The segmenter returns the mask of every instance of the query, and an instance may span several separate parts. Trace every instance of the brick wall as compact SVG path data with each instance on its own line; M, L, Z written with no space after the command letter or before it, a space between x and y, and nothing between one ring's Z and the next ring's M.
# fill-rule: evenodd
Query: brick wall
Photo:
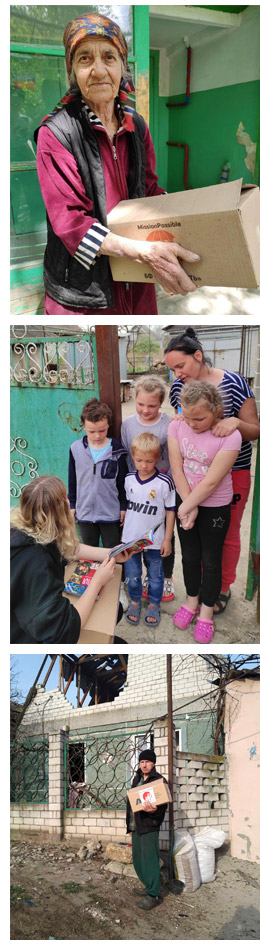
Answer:
M123 810L104 809L95 811L91 809L64 811L64 763L63 748L66 734L62 731L50 736L49 769L49 805L11 805L11 827L13 832L47 832L60 837L83 839L90 836L97 837L104 841L129 841L125 831L125 816ZM226 757L181 753L176 753L174 737L173 758L174 780L174 830L187 829L192 833L205 825L219 826L228 832L228 814L226 768ZM168 771L168 747L167 728L159 723L154 723L154 745L157 758L156 769L167 777ZM169 840L167 811L166 819L162 826L160 835L161 847L167 849Z
M152 654L146 655L130 654L128 658L128 665L127 678L123 692L114 701L114 705L131 705L138 702L149 702L152 698L154 702L166 700L167 689L166 654ZM179 697L198 696L209 691L211 687L208 668L204 660L194 655L181 656L176 654L172 659L172 671L173 701Z

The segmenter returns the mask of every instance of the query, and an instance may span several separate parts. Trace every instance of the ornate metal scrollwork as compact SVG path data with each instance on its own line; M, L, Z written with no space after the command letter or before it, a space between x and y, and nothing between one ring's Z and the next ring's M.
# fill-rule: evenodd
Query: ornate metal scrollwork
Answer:
M18 437L14 439L11 436L10 440L11 444L10 450L11 454L14 452L18 454L11 461L11 472L15 477L17 479L21 479L25 475L25 481L21 484L11 479L10 488L10 493L12 498L19 498L23 487L29 480L27 476L31 479L39 477L38 468L38 461L24 451L29 447L26 439L22 437Z

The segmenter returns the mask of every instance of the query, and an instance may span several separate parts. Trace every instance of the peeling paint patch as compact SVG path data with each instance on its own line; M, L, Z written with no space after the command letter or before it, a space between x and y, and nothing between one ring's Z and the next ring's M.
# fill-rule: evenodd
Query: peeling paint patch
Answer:
M137 112L141 114L147 123L149 125L149 76L148 72L144 73L138 73L136 83L136 106Z
M73 416L70 405L65 402L60 404L58 408L58 414L60 418L63 422L67 423L73 432L82 432L82 425L78 417Z
M251 748L249 752L250 756L250 759L252 759L255 754L256 756L256 744L254 744Z
M256 153L256 143L253 143L251 139L249 134L246 132L242 122L240 122L236 133L236 136L238 144L244 146L246 150L246 158L244 159L246 166L251 173L254 174L255 163Z
M245 817L244 820L247 821L249 820L249 817Z

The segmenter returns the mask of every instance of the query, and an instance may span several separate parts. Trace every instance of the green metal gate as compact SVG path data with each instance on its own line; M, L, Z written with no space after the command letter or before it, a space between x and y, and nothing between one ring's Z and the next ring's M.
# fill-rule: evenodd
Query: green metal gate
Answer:
M18 327L12 330L11 349L11 422L10 426L11 440L11 504L16 504L24 485L43 474L50 474L58 476L67 484L69 449L72 442L83 433L80 418L82 408L85 402L94 396L99 396L95 337L94 333L75 332L68 336L56 335L45 337L28 335L28 328Z

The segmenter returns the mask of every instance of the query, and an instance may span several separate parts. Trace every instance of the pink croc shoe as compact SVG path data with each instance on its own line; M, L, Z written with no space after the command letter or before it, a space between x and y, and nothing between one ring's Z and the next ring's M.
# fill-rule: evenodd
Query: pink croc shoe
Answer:
M194 631L194 638L197 642L204 643L210 643L214 635L214 624L213 620L207 620L200 617L197 621Z
M200 611L199 605L195 610L196 611L192 611L184 604L182 604L178 611L174 614L173 619L173 624L180 629L184 630L188 628L194 618Z

